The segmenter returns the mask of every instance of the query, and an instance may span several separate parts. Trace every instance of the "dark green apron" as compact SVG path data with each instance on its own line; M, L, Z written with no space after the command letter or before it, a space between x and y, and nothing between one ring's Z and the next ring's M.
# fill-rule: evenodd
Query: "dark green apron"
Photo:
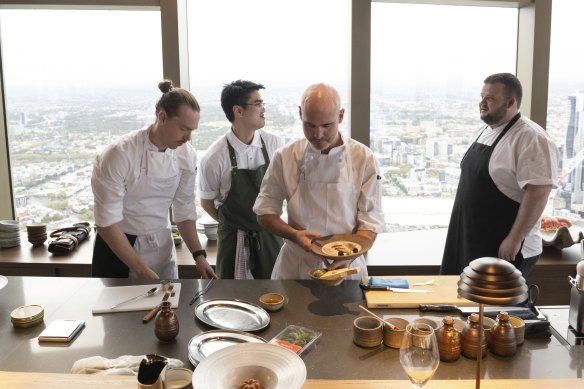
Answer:
M235 261L237 241L237 230L245 231L250 251L250 260L249 267L254 279L270 279L275 262L283 243L282 239L269 233L261 228L252 209L259 192L262 180L269 164L269 158L264 141L260 135L263 156L266 163L255 170L243 169L238 169L234 149L227 140L231 165L231 187L225 201L219 208L218 244L216 268L217 274L221 279L233 279L235 271Z

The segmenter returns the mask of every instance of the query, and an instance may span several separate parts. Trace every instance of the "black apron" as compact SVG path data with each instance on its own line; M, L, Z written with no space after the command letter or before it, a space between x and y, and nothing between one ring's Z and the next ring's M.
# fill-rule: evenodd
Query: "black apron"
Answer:
M505 127L491 146L478 143L479 136L467 151L461 162L461 174L449 225L440 273L444 275L459 275L472 260L483 257L498 257L498 252L500 245L510 231L518 212L520 204L506 196L499 190L489 174L489 162L493 151L501 139L517 121L520 117L519 112ZM515 260L523 260L520 250Z
M94 246L91 271L92 273L92 277L109 278L128 278L129 274L129 267L122 261L115 254L99 234L96 234L96 237ZM131 246L133 246L137 238L136 235L125 234Z
M269 158L264 141L260 136L265 164L255 170L243 169L238 169L234 149L227 140L231 165L231 186L225 202L218 209L219 217L216 271L220 279L233 279L235 271L235 261L237 242L237 230L245 231L250 251L250 260L249 267L254 279L270 279L277 256L283 243L282 239L262 229L258 223L256 216L252 209L259 192L262 180L269 164Z

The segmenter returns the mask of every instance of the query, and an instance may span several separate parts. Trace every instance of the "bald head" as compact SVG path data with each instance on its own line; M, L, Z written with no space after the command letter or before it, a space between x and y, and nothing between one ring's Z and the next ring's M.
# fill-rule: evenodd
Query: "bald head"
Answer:
M340 97L336 89L326 84L321 83L309 86L303 94L299 112L303 127L305 137L316 149L321 151L321 153L326 154L333 148L338 146L343 143L342 139L338 131L339 124L343 121L344 109L341 108Z
M301 102L301 107L304 109L307 104L331 104L335 110L340 110L341 106L341 101L340 96L337 90L333 87L327 84L323 83L317 83L319 84L314 84L308 87L303 94Z

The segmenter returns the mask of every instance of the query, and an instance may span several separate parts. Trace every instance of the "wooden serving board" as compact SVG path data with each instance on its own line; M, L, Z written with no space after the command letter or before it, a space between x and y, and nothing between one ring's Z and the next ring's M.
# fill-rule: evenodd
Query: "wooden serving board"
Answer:
M379 276L378 278L404 278L408 280L409 284L427 281L431 279L435 280L434 285L427 285L411 287L413 289L431 290L431 293L397 293L389 291L377 291L375 290L365 291L365 296L368 309L369 308L418 308L420 304L442 304L462 306L476 306L478 304L458 296L457 289L458 291L457 283L461 277L457 276ZM362 282L367 285L368 277L364 277Z

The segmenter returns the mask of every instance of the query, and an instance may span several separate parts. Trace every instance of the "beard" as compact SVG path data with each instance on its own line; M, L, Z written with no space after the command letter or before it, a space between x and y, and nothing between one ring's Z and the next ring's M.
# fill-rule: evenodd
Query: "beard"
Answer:
M505 105L502 105L501 107L493 111L483 114L482 112L480 116L484 123L488 124L490 126L501 122L506 115L507 113L507 109Z

